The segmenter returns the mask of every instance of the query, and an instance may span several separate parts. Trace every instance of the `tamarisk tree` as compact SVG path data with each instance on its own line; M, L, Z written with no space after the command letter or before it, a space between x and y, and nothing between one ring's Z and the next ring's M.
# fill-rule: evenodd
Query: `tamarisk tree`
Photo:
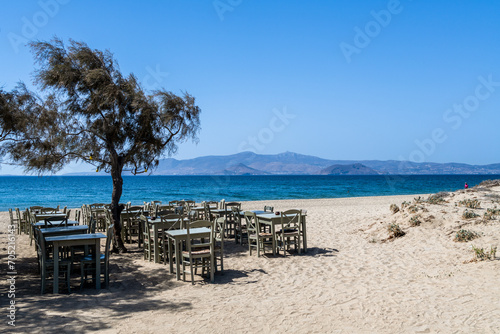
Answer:
M134 174L145 173L157 167L161 157L176 153L178 143L190 139L197 141L200 108L195 105L195 98L184 91L181 97L162 89L146 94L133 74L126 77L122 75L110 52L91 49L84 43L71 40L67 48L61 40L56 38L50 42L34 42L30 44L39 68L35 72L34 81L45 95L39 98L22 86L14 95L25 96L22 111L31 117L31 125L20 129L22 140L10 141L4 147L9 154L11 160L24 166L27 171L42 173L59 171L70 162L86 162L93 165L97 171L104 171L111 174L113 187L111 198L111 210L114 227L114 251L126 251L121 236L120 213L123 208L119 205L123 187L122 171L129 171Z

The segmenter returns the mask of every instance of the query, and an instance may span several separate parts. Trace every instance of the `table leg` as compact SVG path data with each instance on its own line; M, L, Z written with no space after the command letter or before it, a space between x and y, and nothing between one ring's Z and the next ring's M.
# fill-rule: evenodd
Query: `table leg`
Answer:
M98 291L101 287L100 274L101 269L100 260L100 240L98 237L95 242L95 248L96 268L96 278L95 280L96 284L96 288Z
M53 288L53 292L54 294L58 294L58 290L59 282L58 284L59 272L59 243L55 242L53 244L53 249L54 255L53 253L54 261L54 269Z
M168 248L169 266L169 271L172 275L173 271L173 261L172 244L172 239L171 237L167 235Z
M155 263L159 263L159 251L158 238L159 240L158 232L158 228L155 223L153 230L153 236L154 254L154 261Z
M306 218L304 217L302 217L303 221L302 219L303 238L303 244L304 252L307 252L307 244L306 223Z
M174 248L176 256L176 279L179 280L180 280L180 263L182 260L181 256L180 255L180 250L179 243L182 241L176 240L175 239Z

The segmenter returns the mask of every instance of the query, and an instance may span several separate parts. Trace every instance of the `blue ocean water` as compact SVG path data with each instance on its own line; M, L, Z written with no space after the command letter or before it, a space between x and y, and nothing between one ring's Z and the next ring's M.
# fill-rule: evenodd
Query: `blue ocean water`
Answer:
M499 179L500 175L434 175L390 176L278 176L124 176L123 194L121 198L122 203L130 201L135 204L141 204L145 201L159 200L166 202L173 200L188 199L197 201L208 200L244 201L255 200L288 199L328 198L432 193L462 189L466 181L471 187L484 180ZM79 207L83 204L100 203L111 203L112 181L110 176L1 176L0 181L0 211L5 211L11 208L18 207L22 209L34 205Z

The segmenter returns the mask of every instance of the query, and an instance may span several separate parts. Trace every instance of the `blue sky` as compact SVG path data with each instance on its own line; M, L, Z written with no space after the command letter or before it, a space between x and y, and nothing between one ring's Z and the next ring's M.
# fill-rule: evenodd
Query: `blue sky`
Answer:
M499 3L491 1L358 1L350 0L328 1L211 0L207 1L102 1L43 0L39 1L3 1L0 16L0 85L10 90L19 80L31 84L34 67L33 57L25 43L30 40L49 40L54 36L86 42L91 48L111 50L124 73L134 73L147 90L162 87L175 93L186 91L195 96L202 110L199 143L182 143L174 158L183 159L206 155L224 155L249 150L262 154L272 154L290 151L333 159L365 160L400 160L486 164L500 162L498 125L500 121L500 36ZM14 172L5 165L0 171L4 174ZM67 171L92 169L86 166L71 168Z

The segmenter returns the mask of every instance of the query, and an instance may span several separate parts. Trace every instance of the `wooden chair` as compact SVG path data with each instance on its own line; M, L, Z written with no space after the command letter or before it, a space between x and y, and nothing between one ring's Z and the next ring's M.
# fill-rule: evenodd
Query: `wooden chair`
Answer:
M24 211L22 215L19 208L15 208L16 214L16 216L19 222L20 228L19 233L22 233L29 234L29 226L25 212Z
M174 214L170 214L166 215L160 216L161 221L164 228L160 236L160 240L157 241L160 242L159 248L161 248L162 252L160 255L163 256L163 264L167 264L168 259L167 255L168 253L167 249L168 245L167 237L165 231L175 230L183 228L183 216Z
M237 202L226 202L224 206L225 211L226 223L226 237L236 237L235 235L235 231L236 219L240 219L239 214L236 217L234 214L232 208L235 207L238 209L238 213L241 209L241 204Z
M60 222L62 223L58 226L68 226L68 217L56 216L50 216L52 217L45 218L44 221L45 224L44 225L45 228L52 227L54 224L54 222Z
M218 271L218 262L220 265L220 271L223 272L224 245L225 220L225 217L219 217L213 222L214 226L214 265L215 271Z
M15 226L15 230L17 230L17 234L20 234L21 232L21 227L20 220L17 216L15 217L14 218L13 210L10 208L8 209L9 213L10 221L11 225Z
M29 212L33 214L40 213L41 213L41 209L43 209L43 207L41 206L32 206L29 208Z
M248 234L248 242L250 255L252 255L252 250L254 247L257 251L257 256L260 257L261 250L264 254L266 245L272 249L273 256L275 255L276 249L276 243L273 234L269 232L265 232L264 227L260 223L255 213L247 210L244 214L244 218L246 222Z
M143 225L142 229L143 237L142 236L143 246L144 260L152 261L153 260L154 252L154 242L152 238L151 227L148 218L144 215L140 215L140 219Z
M187 235L185 245L181 253L182 259L182 264L181 269L184 282L186 279L186 275L188 272L191 276L191 281L194 285L194 276L195 272L198 268L202 268L202 276L205 272L205 270L210 273L210 281L214 283L214 224L206 220L200 220L192 222L186 224ZM207 227L211 230L209 238L202 238L193 236L190 234L190 230L198 227Z
M274 212L274 207L272 206L264 206L264 211L267 212Z
M41 294L43 294L45 289L46 280L49 274L54 272L54 260L49 255L46 248L45 240L40 230L36 228L34 231L36 235L35 240L39 262L39 267L41 275ZM65 274L68 291L71 292L70 285L71 261L66 259L59 259L59 271L61 274Z
M104 277L105 286L109 289L109 262L111 246L111 242L113 237L114 224L109 224L107 231L107 235L104 254L100 254L100 258L101 272ZM90 254L80 259L81 277L80 290L82 290L84 283L88 280L87 275L90 271L95 278L96 267L95 254ZM101 279L99 276L94 279Z
M141 232L142 232L140 216L144 214L142 206L132 206L127 208L124 214L122 214L123 219L122 220L122 226L124 238L125 241L132 243L132 237L137 235L139 248L140 247L142 238L141 237Z
M247 225L245 219L241 219L240 211L240 207L233 206L232 209L232 215L234 223L235 242L238 243L238 242L242 245L243 245L243 241L245 238L248 242L248 236Z
M58 213L58 209L56 208L44 207L39 210L39 213L46 214L54 213Z
M276 232L278 241L278 249L282 249L285 257L288 249L289 251L291 245L294 245L296 251L300 254L301 252L301 239L302 233L301 231L302 215L300 210L294 210L281 211L281 231Z

